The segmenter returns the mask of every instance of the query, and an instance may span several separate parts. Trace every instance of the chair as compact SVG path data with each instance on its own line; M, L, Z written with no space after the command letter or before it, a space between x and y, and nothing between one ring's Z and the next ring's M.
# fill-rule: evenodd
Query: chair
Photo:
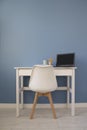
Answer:
M37 101L39 96L47 96L49 100L52 110L53 114L53 117L56 118L56 114L53 103L52 99L51 92L57 89L57 85L56 78L54 74L54 68L50 65L35 65L32 70L31 76L29 84L30 91L31 90L36 92L35 95L34 101L32 109L30 116L30 119L32 119L34 114L35 109Z

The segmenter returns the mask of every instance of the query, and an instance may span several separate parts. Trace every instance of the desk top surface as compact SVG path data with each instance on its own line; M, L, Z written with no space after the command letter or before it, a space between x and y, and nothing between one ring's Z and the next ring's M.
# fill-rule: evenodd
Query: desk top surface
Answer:
M54 69L77 69L77 67L54 67ZM32 69L32 67L14 67L14 69Z

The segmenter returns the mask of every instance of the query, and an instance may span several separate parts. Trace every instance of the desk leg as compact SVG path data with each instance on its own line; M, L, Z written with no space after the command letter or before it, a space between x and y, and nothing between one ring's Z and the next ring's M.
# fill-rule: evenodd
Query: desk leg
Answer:
M16 69L16 117L20 116L19 115L19 76L18 69Z
M69 90L70 86L70 78L71 77L67 76L67 106L69 109L69 104L70 100L68 99L70 99L69 94L70 94Z
M72 70L72 81L71 85L72 89L71 94L71 113L73 117L75 114L75 70Z
M23 101L23 90L21 90L21 104L22 110L24 108ZM23 76L21 76L21 88L23 88Z

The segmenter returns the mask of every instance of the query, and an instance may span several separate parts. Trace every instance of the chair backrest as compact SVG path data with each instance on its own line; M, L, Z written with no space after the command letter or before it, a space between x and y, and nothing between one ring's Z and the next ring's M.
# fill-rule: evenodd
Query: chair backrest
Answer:
M30 79L29 86L30 90L44 93L47 92L53 91L57 89L57 84L56 77L54 73L54 68L50 65L35 65L32 70L31 78Z

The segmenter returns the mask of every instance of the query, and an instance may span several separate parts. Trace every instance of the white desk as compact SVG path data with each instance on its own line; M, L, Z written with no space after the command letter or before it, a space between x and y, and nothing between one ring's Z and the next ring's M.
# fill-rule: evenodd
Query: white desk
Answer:
M69 96L70 92L71 94L71 115L74 116L75 114L75 71L76 67L54 67L54 71L56 76L67 76L67 86L63 87L60 87L58 86L57 90L66 90L67 92L67 104L68 106L70 101ZM19 107L20 103L19 99L20 101L19 96L20 98L19 93L21 93L21 104L23 108L23 92L26 91L24 90L29 91L29 87L24 87L23 84L23 76L31 76L32 67L15 67L16 71L16 115L18 118L20 110ZM69 81L70 80L70 76L71 78L71 86ZM19 81L19 76L21 80L21 84Z

